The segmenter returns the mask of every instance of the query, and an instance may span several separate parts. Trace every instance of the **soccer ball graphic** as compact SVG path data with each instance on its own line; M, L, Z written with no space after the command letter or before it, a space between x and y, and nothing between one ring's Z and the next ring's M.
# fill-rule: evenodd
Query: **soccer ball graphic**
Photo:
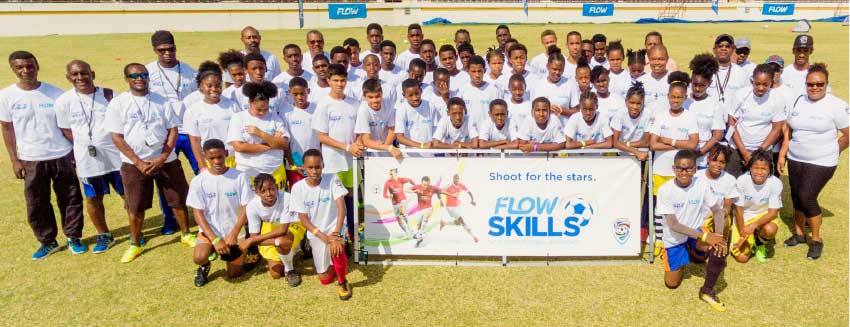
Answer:
M566 200L564 206L565 214L565 218L574 217L579 219L579 226L583 227L586 226L595 215L595 210L590 201L580 196L574 196Z

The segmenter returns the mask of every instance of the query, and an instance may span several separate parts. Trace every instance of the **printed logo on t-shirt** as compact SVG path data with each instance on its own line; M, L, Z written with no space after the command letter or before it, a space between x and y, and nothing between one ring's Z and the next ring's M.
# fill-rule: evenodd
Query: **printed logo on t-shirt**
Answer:
M226 192L223 194L227 197L234 197L238 195L239 194L235 191L230 191L232 192Z
M290 126L299 126L305 124L305 121L298 119L294 120L289 120Z
M206 197L210 199L212 199L216 197L217 193L213 192L209 192L211 193L206 193Z
M674 208L679 209L684 207L684 202L677 202L679 203L675 203L671 206Z
M319 200L320 203L326 203L330 202L330 197L320 197Z
M754 198L752 196L746 195L744 197L745 201L750 201Z
M54 104L49 102L47 103L39 103L38 106L39 109L53 109L54 105Z
M315 201L309 200L307 200L303 202L304 207L310 209L308 208L313 208L311 207L315 206Z
M677 129L678 132L686 134L688 133L688 129L687 128L683 128L681 127Z
M25 110L29 108L28 104L24 103L17 103L12 105L11 110L15 111L16 110Z
M689 199L688 202L688 204L694 205L699 204L700 200L698 199Z
M342 115L329 115L328 119L330 122L339 121L343 119Z

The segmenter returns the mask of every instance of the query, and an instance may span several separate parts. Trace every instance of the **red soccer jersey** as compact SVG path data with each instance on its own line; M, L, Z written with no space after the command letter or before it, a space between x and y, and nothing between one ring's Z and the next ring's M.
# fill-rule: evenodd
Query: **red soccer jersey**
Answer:
M446 207L457 207L459 204L459 199L462 191L468 191L467 187L461 183L457 185L452 184L446 188L442 192L447 193L446 202ZM450 196L454 194L456 196Z
M413 191L417 191L418 203L418 209L426 209L431 207L431 200L434 194L440 194L440 189L435 186L430 186L426 188L422 185L414 185L412 188Z
M410 183L411 185L415 185L411 179L405 178L397 178L396 182L391 179L386 181L384 186L383 197L392 199L392 204L395 205L402 203L406 198L403 189L404 183Z

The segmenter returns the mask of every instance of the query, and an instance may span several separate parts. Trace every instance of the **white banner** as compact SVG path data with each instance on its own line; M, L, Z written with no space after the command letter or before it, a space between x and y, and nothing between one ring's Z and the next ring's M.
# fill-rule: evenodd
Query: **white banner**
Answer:
M390 157L367 156L364 163L365 250L372 254L474 256L637 256L640 250L641 176L640 163L631 156L613 157L571 155L565 158L527 157L470 157L409 157L400 162Z

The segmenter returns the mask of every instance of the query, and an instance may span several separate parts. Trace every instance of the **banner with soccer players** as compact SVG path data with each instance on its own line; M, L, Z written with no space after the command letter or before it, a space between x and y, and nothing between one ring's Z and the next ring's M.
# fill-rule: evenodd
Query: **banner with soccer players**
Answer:
M408 157L400 161L390 157L368 156L364 159L365 170L363 196L365 214L364 249L370 253L385 255L508 256L637 256L640 250L641 180L641 164L631 156L623 156L515 157L483 157L475 154L464 157Z

